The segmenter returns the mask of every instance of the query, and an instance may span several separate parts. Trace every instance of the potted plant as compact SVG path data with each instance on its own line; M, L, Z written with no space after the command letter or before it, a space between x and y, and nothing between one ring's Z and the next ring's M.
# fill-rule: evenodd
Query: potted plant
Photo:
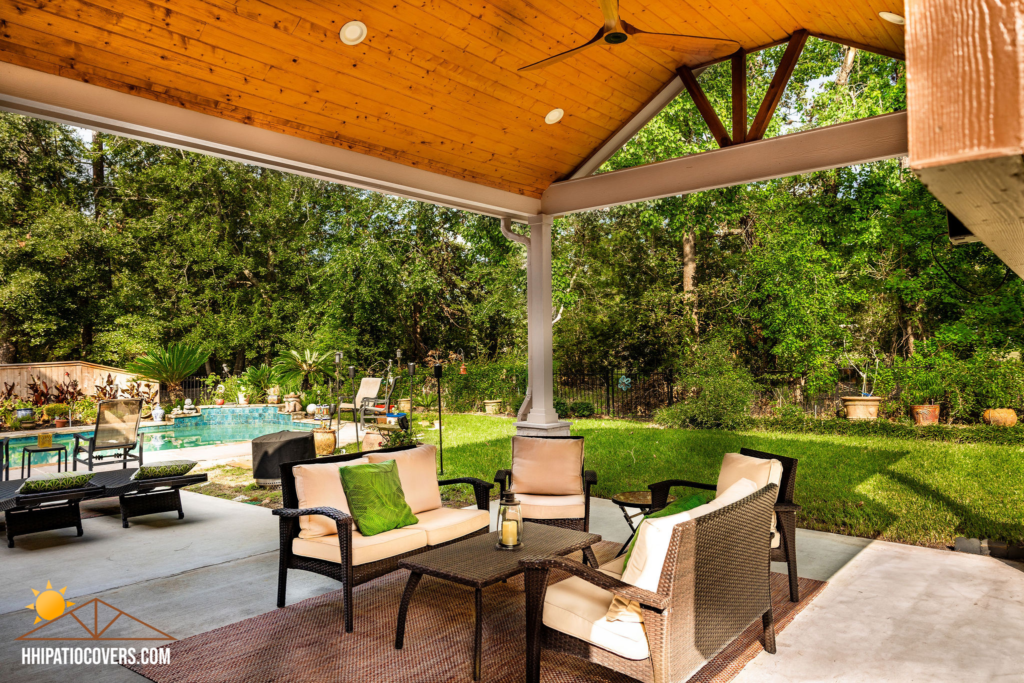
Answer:
M224 395L225 391L225 387L224 384L218 384L216 388L216 397L214 401L216 406L223 406L225 403Z
M909 406L910 412L917 426L926 426L938 424L940 408L939 401L945 394L945 389L936 371L932 369L919 367L911 367L901 388L901 397Z
M14 402L14 406L16 417L22 420L28 419L34 417L33 404L25 400L20 399Z
M850 364L862 378L862 388L860 396L847 396L841 397L847 420L873 420L877 419L879 405L883 397L873 396L874 381L872 379L872 390L868 391L868 382L870 370L866 360L862 361L863 371L857 362L851 359ZM873 376L877 376L879 362L876 356Z
M68 404L49 404L44 407L44 415L54 421L54 426L60 428L69 426L69 421L68 416L70 410Z

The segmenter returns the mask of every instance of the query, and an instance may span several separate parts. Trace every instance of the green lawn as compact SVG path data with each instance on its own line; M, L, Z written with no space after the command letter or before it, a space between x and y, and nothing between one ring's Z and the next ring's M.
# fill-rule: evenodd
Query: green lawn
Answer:
M723 452L735 452L744 446L800 459L796 499L803 506L800 527L928 546L951 545L955 536L991 538L1018 543L1024 541L1024 451L1021 447L938 443L871 437L848 437L663 429L640 423L615 420L576 420L572 433L586 437L587 468L598 472L597 496L608 497L622 490L644 489L651 482L675 477L714 483ZM472 476L491 481L496 470L510 466L510 437L514 432L513 419L465 415L444 416L445 475ZM426 442L437 443L438 432L418 430Z

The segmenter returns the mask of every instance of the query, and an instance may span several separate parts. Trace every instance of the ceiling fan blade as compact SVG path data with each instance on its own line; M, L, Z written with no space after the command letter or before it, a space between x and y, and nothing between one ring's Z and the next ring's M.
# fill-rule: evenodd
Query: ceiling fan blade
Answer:
M733 54L741 47L739 43L728 39L646 32L638 29L624 21L623 26L630 37L630 41L636 45L683 53L703 59L716 59Z
M586 43L577 47L529 65L520 68L516 71L527 71L545 68L562 61L598 43L605 33L603 26L594 37Z
M598 0L605 22L603 27L607 30L612 30L619 24L618 4L618 0Z

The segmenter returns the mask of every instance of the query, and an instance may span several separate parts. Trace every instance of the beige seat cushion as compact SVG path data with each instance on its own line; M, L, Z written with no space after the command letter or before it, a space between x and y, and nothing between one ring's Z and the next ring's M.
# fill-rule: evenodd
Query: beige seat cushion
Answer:
M295 480L295 485L299 508L328 507L334 508L346 513L350 511L338 471L339 467L365 464L369 461L365 458L360 458L353 461L293 466L292 470ZM320 515L301 516L299 538L308 539L337 534L337 525L331 518Z
M427 535L427 544L431 546L442 544L456 539L489 526L490 522L490 516L488 510L470 509L455 509L443 508L425 511L417 514L418 522L406 528L423 530Z
M599 567L599 571L608 574L617 578L621 578L624 570L624 565L626 558L624 554L605 563Z
M576 495L584 493L582 475L584 458L583 439L555 439L515 436L512 439L512 481L511 490L517 493L545 495Z
M783 470L781 462L775 459L766 459L747 456L736 453L727 453L723 458L717 484L717 496L741 479L747 479L754 482L760 488L772 484L781 487L781 481ZM778 547L776 539L777 521L773 511L771 523L771 532L773 536L773 547Z
M358 531L353 530L352 535L353 556L352 561L353 566L374 562L422 548L427 545L427 537L425 531L409 527L405 527L377 534L369 537L362 536ZM304 556L340 563L340 550L338 536L336 534L329 536L323 536L308 539L298 538L293 539L293 553Z
M543 612L543 623L548 627L577 638L631 660L642 660L651 656L643 624L639 622L609 621L606 616L613 597L612 593L595 586L577 577L573 577L550 586L547 590Z
M442 508L442 502L437 478L436 449L433 445L422 445L415 448L392 453L369 453L366 459L371 463L381 463L391 460L395 460L406 501L414 515L418 516L421 512Z
M583 494L571 495L538 495L517 493L516 498L520 501L524 519L576 519L585 517L585 498Z

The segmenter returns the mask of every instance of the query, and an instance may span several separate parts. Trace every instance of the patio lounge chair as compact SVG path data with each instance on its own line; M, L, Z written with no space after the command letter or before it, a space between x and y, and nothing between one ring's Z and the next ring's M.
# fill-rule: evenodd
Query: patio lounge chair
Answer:
M597 481L596 472L584 469L584 437L537 437L513 436L512 441L512 469L497 471L495 478L502 492L512 490L520 501L524 518L528 521L582 531L589 531L590 489Z
M800 602L797 568L795 516L801 507L793 502L798 460L742 447L739 455L764 461L762 465L736 458L736 454L727 454L723 461L717 486L681 480L669 480L650 485L652 511L659 510L666 505L670 487L681 486L721 492L724 484L735 479L738 473L751 476L750 466L760 470L760 479L755 480L758 484L773 483L780 486L779 498L775 504L772 522L771 561L787 563L791 602ZM734 474L727 471L731 468L739 468Z
M716 501L677 516L662 518L654 536L646 523L624 574L621 557L596 569L566 558L523 559L526 579L527 682L539 682L542 647L573 655L646 682L669 683L685 681L760 617L763 626L765 651L776 653L769 578L769 540L764 531L769 525L778 488L773 484L759 489L747 480L744 496L733 503L716 505ZM632 605L626 619L608 620L609 610L616 598ZM641 547L652 552L644 557L640 580L631 571ZM571 578L548 586L550 570L569 572ZM640 586L623 580L628 576Z
M15 537L38 532L69 528L76 528L78 537L84 535L79 507L82 501L118 496L123 528L129 528L128 518L163 512L177 512L179 520L184 517L179 491L183 487L207 481L207 474L164 474L174 467L174 463L161 463L144 469L146 476L139 479L136 469L119 469L97 472L84 486L33 493L17 493L26 480L0 482L0 509L5 513L8 547L13 549Z
M143 462L143 444L137 439L143 399L116 399L100 401L97 407L97 422L93 434L87 437L80 433L76 433L72 456L73 466L77 470L77 463L85 464L90 471L104 460L122 463L122 467L127 468L128 461L136 461L141 466ZM138 446L138 454L134 455L130 452ZM102 451L116 451L108 454L98 455ZM86 455L85 459L78 457L82 452Z
M361 381L355 397L353 403L339 403L339 418L341 410L352 411L352 419L354 423L360 422L362 409L373 405L379 392L380 386L383 380L381 378L363 377Z
M352 588L396 570L401 559L490 531L489 494L494 485L475 478L460 478L437 481L436 475L435 447L424 445L384 449L365 454L347 454L280 464L284 508L272 511L280 518L280 554L277 605L284 608L288 569L298 569L324 575L343 583L346 632L353 632ZM355 528L338 472L340 467L396 460L403 493L419 523L365 537ZM446 508L442 506L439 486L466 483L473 486L478 510Z

